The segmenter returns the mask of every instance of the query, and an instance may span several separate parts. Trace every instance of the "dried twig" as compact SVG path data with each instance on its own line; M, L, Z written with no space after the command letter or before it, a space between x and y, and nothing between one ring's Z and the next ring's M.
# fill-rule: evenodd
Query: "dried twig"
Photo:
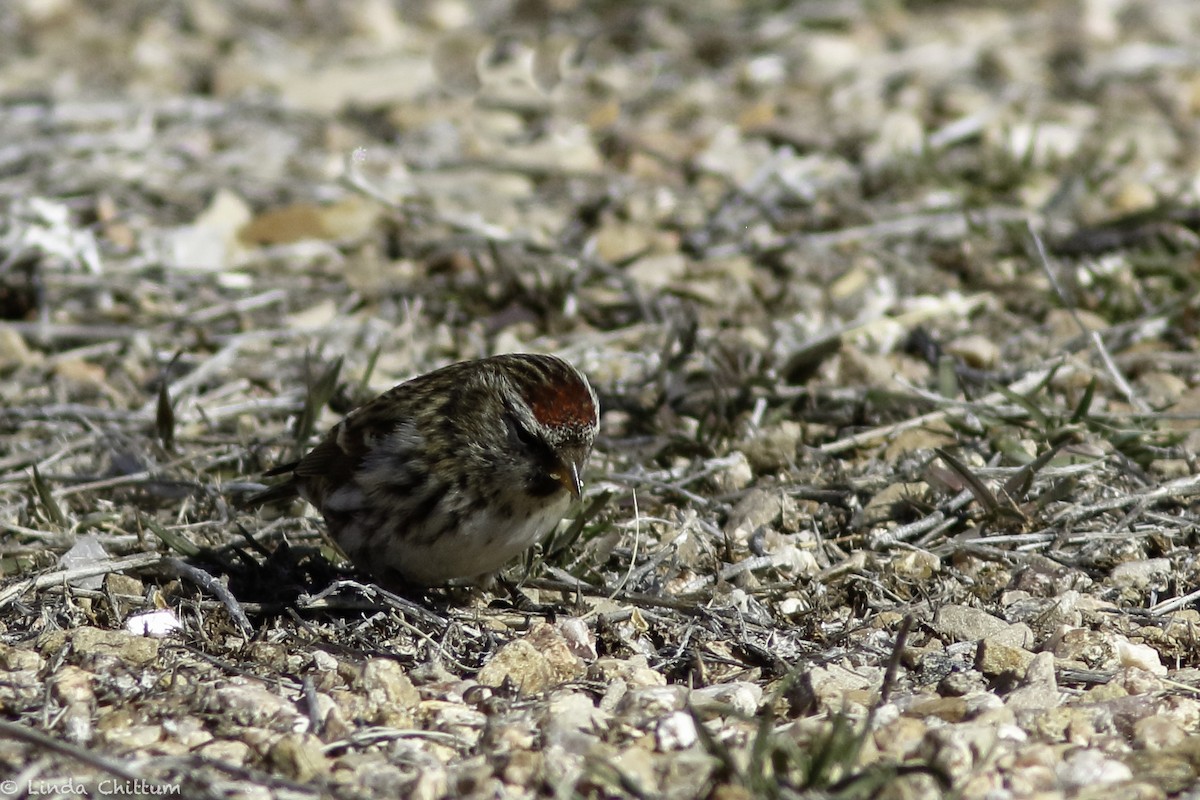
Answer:
M255 629L248 619L242 605L222 582L204 570L188 564L177 558L169 557L162 560L163 564L171 574L186 579L217 598L225 608L236 625L247 638L252 637Z
M137 569L156 564L163 558L159 553L146 552L49 573L34 578L24 579L10 585L0 591L0 608L4 607L29 590L36 590L56 585L68 583L77 579L122 572L126 570Z
M115 776L131 784L148 785L153 782L123 765L92 751L64 741L53 738L31 727L7 720L0 719L0 736L21 741L39 748L61 754L101 771Z
M1149 412L1149 407L1134 391L1116 365L1099 331L1089 331L1080 319L1073 302L1060 283L1051 265L1042 239L1030 219L1027 223L1027 229L1034 243L1043 270L1063 305L1069 312L1082 335L1087 337L1117 388L1124 396L1140 413Z
M1129 493L1085 505L1072 505L1053 517L1050 521L1054 526L1075 524L1083 520L1103 513L1136 505L1148 506L1168 500L1180 500L1200 496L1200 475L1193 475L1165 483L1141 493Z
M818 449L824 453L833 454L841 453L894 436L902 432L931 425L943 421L953 407L984 407L993 406L1006 400L1006 396L1000 392L993 392L978 400L970 403L940 399L945 407L935 411L916 417L864 431L821 445ZM1022 394L1034 388L1046 380L1058 367L1047 367L1028 373L1007 387L1009 392Z

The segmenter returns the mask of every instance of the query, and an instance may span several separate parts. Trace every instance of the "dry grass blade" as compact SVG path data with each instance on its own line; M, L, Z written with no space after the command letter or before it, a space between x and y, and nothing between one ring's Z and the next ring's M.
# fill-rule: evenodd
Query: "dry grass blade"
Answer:
M365 394L368 391L371 378L376 368L380 356L383 350L383 346L379 345L372 350L364 369L362 377L359 383L360 391Z
M1053 423L1046 413L1033 399L1044 387L1044 382L1040 382L1027 392L1017 392L1008 387L1002 386L995 387L998 394L1016 406L1024 410L1033 423L1038 429L1046 430L1052 427ZM1054 372L1049 372L1046 376L1046 382L1052 378Z
M1032 222L1028 222L1027 227L1036 249L1043 270L1062 302L1069 311L1082 335L1086 336L1099 357L1102 364L1121 393L1138 412L1145 413L1149 411L1149 407L1135 392L1116 365L1099 331L1089 331L1081 321L1072 301L1058 279L1051 264L1043 241Z
M309 381L304 404L295 426L294 437L298 448L302 449L312 434L321 411L335 394L340 373L343 363L343 357L338 357L328 364L317 378Z
M1045 416L1021 394L1026 392L1037 393L1062 369L1062 363L1055 363L1050 366L1030 371L1010 385L996 387L996 391L969 404L954 403L937 396L930 396L930 400L935 400L945 407L938 410L906 419L892 424L882 425L822 444L818 449L823 453L834 455L844 453L888 438L907 431L931 426L944 421L950 408L964 405L981 412L1008 398L1036 419L1045 420Z
M174 436L176 420L172 403L166 382L159 383L155 419L156 432L164 449L169 452L174 452Z
M155 429L160 441L167 452L174 452L174 438L176 422L174 407L169 388L169 376L183 354L183 350L177 350L173 357L163 370L159 381L155 412Z
M1061 441L1051 445L1033 460L1023 465L1006 480L1002 487L1003 494L1009 497L1020 497L1026 493L1031 485L1036 474L1048 464L1058 453L1067 442Z
M200 554L202 550L183 536L169 530L164 526L158 523L153 517L143 514L138 514L139 523L152 531L157 538L175 552L186 557L194 557Z
M545 559L552 559L556 556L571 549L578 539L586 526L600 514L609 503L615 494L611 491L606 490L595 495L576 517L568 528L551 542L545 554Z
M1098 381L1094 376L1085 389L1071 416L1070 421L1074 425L1082 422L1087 419L1090 410L1095 397Z
M935 448L935 453L962 479L977 501L989 515L998 513L1001 509L1000 503L995 496L971 470L954 456L942 448Z
M872 706L871 716L873 716L878 707L889 702L896 680L902 657L908 642L908 638L914 623L914 618L911 614L903 617L896 632L895 640L881 687L878 702Z
M41 475L36 464L31 466L33 488L40 502L52 522L61 527L65 527L67 523L67 518L61 509L50 488Z

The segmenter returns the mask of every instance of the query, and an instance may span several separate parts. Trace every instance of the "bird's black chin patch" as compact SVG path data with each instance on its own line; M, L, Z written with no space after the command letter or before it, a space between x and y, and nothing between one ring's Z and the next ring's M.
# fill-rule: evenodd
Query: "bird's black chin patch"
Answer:
M527 482L526 486L526 490L531 497L542 498L551 496L558 492L565 490L560 481L548 473L539 471L533 474Z

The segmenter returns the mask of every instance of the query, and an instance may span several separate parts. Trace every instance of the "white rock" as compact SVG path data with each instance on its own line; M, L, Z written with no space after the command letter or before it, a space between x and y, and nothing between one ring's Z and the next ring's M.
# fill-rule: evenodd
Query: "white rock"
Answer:
M671 714L659 722L655 730L657 747L661 751L670 751L686 749L697 741L697 733L694 719L688 712L678 711Z
M1072 790L1122 782L1132 779L1132 770L1122 762L1109 758L1099 751L1092 749L1081 749L1072 753L1055 769L1056 775L1065 789Z
M692 703L698 709L703 710L707 709L718 710L722 707L727 707L742 715L750 716L756 712L762 697L762 687L754 683L742 681L712 685L697 689L692 692Z
M1172 569L1171 560L1164 558L1155 558L1126 562L1115 566L1110 573L1110 582L1117 586L1139 589L1153 588L1166 589Z
M588 662L594 661L598 656L595 646L595 639L587 624L579 617L570 617L559 621L555 626L572 653L578 657Z
M1118 660L1123 667L1135 667L1157 675L1164 675L1169 671L1161 662L1157 651L1153 648L1146 644L1133 643L1123 637L1117 636L1113 644Z
M163 609L150 612L130 615L125 622L125 629L132 634L160 638L182 629L182 624L172 609Z

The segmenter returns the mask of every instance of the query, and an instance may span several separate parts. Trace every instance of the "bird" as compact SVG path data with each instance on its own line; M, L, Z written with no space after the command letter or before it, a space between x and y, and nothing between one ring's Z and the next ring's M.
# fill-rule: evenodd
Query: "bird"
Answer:
M265 476L287 478L246 499L246 506L277 504L302 497L322 514L331 538L357 568L385 587L428 587L464 582L486 587L507 563L545 538L583 492L582 476L599 427L600 411L597 395L585 376L566 361L553 355L513 353L454 363L408 380L353 410L301 459L269 469Z

